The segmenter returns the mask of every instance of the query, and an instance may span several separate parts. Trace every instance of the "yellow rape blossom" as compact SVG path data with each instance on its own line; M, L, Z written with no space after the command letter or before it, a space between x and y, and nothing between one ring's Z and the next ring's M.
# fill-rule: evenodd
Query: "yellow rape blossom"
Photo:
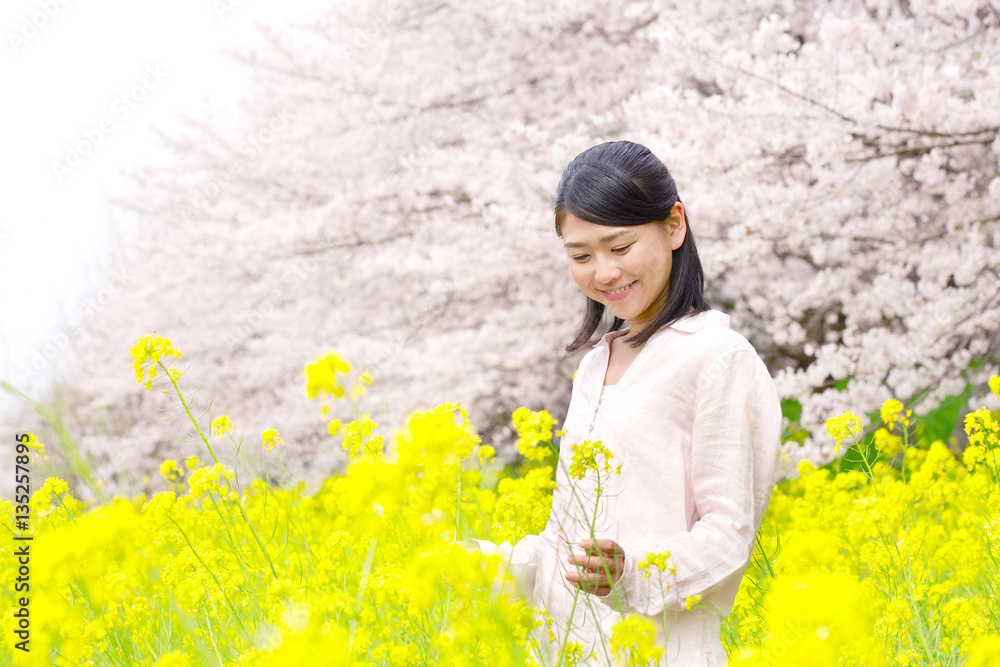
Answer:
M362 373L352 385L350 395L351 401L355 400L366 392L368 386L370 386L373 382L372 378L367 371Z
M230 488L229 482L233 479L234 473L220 464L214 466L202 468L193 472L188 479L191 498L199 498L213 492L222 497L228 497Z
M348 423L344 428L344 441L341 447L348 452L349 460L353 462L364 454L364 458L380 458L383 452L383 437L374 434L377 423L371 420L367 412L362 417ZM337 422L339 430L339 422Z
M317 621L311 623L305 631L287 636L276 649L268 653L263 663L263 667L287 667L291 665L299 665L303 666L317 664L317 659L322 655L322 664L329 667L345 667L350 664L347 633L338 628L325 628Z
M624 664L628 666L645 666L651 664L660 664L664 648L655 646L656 631L653 622L646 618L635 615L629 615L613 626L610 644L613 653L619 658L625 660Z
M650 553L642 560L637 565L638 569L646 570L643 574L644 579L650 576L649 568L654 567L662 571L667 571L668 567L668 560L670 557L670 551L656 553Z
M492 538L498 542L509 541L515 543L526 535L539 533L545 526L551 511L552 498L551 493L556 487L552 466L544 466L530 470L525 476L518 478L505 478L499 481L497 490L499 497L493 510Z
M512 420L519 437L517 444L518 450L526 459L540 461L555 453L554 449L549 446L553 438L553 428L557 421L551 417L547 411L543 410L534 413L525 407L519 407L512 414Z
M130 349L130 354L133 359L133 366L137 383L142 383L148 373L148 379L144 385L147 390L152 389L152 382L157 373L155 364L163 358L172 357L181 358L181 352L173 346L170 340L162 336L158 336L154 333L144 338L139 338L137 344ZM148 368L144 365L149 364Z
M582 479L589 470L598 473L601 467L609 474L612 470L610 460L615 455L599 441L585 441L573 445L573 457L569 472L571 478ZM620 473L620 465L616 472Z
M898 399L889 399L883 403L880 412L880 416L886 427L890 431L894 429L897 421L904 426L909 426L910 423L907 417L911 413L907 412L904 416L904 406Z
M1000 636L994 634L992 635L982 636L968 643L966 650L968 654L968 660L964 663L964 667L994 667L1000 664Z
M327 354L306 365L302 372L307 378L306 394L311 399L317 398L322 391L329 394L336 398L342 398L345 394L345 390L338 376L350 372L351 366L344 358L342 353L338 351L329 351Z
M44 461L50 460L45 450L45 446L37 437L37 436L31 433L26 433L27 439L24 443L32 453L33 456L37 456Z
M980 445L990 449L997 447L1000 428L989 410L985 408L981 408L966 415L964 423L964 428L969 440L969 444L974 446Z
M173 482L178 479L180 472L176 461L168 459L163 462L160 467L160 474L167 482Z
M283 443L283 440L278 435L278 431L274 429L268 429L262 432L262 442L265 449L269 453L276 443Z
M838 452L842 443L846 440L851 438L855 438L862 428L862 420L852 412L849 411L839 416L828 419L825 423L828 434L831 439L835 440L834 453Z
M874 443L876 447L885 457L892 458L902 451L903 447L903 440L898 436L892 434L885 428L879 428L874 435Z
M485 556L461 546L472 535L499 542L541 532L550 514L555 475L545 451L551 451L551 418L523 409L515 421L526 454L517 466L480 468L497 453L482 443L461 406L447 404L413 414L403 430L384 442L369 414L345 423L329 421L329 433L343 437L351 464L306 494L304 483L285 486L259 478L239 487L234 469L221 465L203 468L197 456L161 464L161 473L174 490L90 507L71 496L69 482L50 476L30 498L32 579L45 585L32 590L31 651L24 665L133 664L145 667L183 667L210 662L241 667L314 663L385 667L431 664L552 667L540 645L546 635L560 646L563 667L612 651L620 664L651 666L668 658L657 644L659 621L630 615L614 626L605 646L585 647L520 597L494 591L493 584L508 582L497 556ZM721 635L732 665L851 665L996 664L1000 659L994 606L1000 505L995 466L997 416L987 410L972 412L965 422L968 444L959 462L951 448L911 426L902 405L887 402L874 440L882 456L871 477L837 461L819 468L803 460L797 477L780 481L773 491L748 567ZM600 443L581 443L572 456L574 478L612 471L614 458ZM638 566L644 577L676 572L668 552L646 554ZM851 438L861 427L849 412L833 420L833 437ZM11 547L0 545L7 582L17 578ZM0 635L15 637L15 616L0 617ZM9 586L0 592L0 605L18 608ZM697 595L680 595L686 609L706 605ZM0 512L10 517L16 507L3 499ZM890 455L902 450L901 465Z
M562 663L568 667L572 667L579 664L587 658L594 659L595 655L592 650L589 654L584 655L582 643L571 641L566 643L561 652L562 656Z
M233 429L231 421L228 415L224 414L212 421L211 429L213 434L217 437L221 438L227 432L231 433Z
M764 614L770 634L755 654L759 659L780 658L780 664L795 665L812 664L816 665L837 664L839 656L848 655L867 667L885 664L884 652L869 632L875 618L865 592L856 579L845 574L814 572L806 574L775 579L768 594Z
M484 465L495 456L495 450L493 447L486 445L481 445L478 449L477 457L480 465Z

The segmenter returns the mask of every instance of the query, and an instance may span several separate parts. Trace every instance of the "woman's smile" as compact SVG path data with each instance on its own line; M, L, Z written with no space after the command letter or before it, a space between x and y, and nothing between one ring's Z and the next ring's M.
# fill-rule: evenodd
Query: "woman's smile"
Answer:
M624 298L632 292L631 287L638 281L633 281L622 287L612 291L605 290L601 290L609 300L619 300Z

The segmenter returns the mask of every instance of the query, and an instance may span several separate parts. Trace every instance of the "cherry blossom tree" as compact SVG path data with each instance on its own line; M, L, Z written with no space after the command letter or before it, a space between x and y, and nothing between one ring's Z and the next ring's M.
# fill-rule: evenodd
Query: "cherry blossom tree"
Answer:
M681 170L702 235L709 279L741 328L763 348L782 395L802 403L802 424L815 434L803 452L815 460L830 460L832 444L821 430L824 419L847 410L870 411L892 396L916 404L918 414L972 385L981 390L971 401L978 404L989 376L996 373L1000 343L1000 184L998 177L1000 17L991 3L827 3L764 18L743 43L720 49L710 21L697 24L705 29L684 32L692 63L717 94L692 94L667 85L647 89L626 103L626 125L663 141L685 135L668 149ZM681 33L675 24L660 24L649 31L662 44L676 43Z

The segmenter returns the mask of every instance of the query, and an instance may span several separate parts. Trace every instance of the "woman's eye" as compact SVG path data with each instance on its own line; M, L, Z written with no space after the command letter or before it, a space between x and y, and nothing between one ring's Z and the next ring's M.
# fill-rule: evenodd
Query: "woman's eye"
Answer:
M612 252L623 253L629 249L634 243L628 245L613 249ZM584 261L590 257L587 255L578 255L571 258L575 261L580 262Z

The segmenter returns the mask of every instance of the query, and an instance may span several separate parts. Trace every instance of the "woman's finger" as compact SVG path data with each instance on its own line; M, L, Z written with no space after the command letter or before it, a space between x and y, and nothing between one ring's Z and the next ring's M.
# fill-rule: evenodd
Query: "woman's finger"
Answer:
M588 556L584 566L589 570L595 572L603 572L606 566L611 566L612 564L601 556Z
M601 556L572 556L567 558L567 562L591 571L600 572L604 572L606 568L608 572L613 573L619 571L620 564L617 559Z
M608 595L621 575L624 564L624 550L611 539L587 539L576 543L585 551L585 555L572 555L567 558L568 562L574 565L579 569L565 574L566 580L577 586L580 590L602 596Z
M584 572L578 573L572 572L565 575L567 580L582 587L586 587L603 584L608 584L607 579L604 575L600 575L592 573Z
M608 595L613 588L606 582L570 582L574 584L582 591L602 596Z
M569 572L565 574L565 579L585 590L591 590L598 587L610 587L614 582L605 574L601 573L579 572Z
M604 538L600 539L588 539L578 542L578 546L584 549L590 554L603 554L611 556L623 556L624 552L620 545L610 539Z
M617 543L610 539L591 540L590 541L595 543L596 548L600 550L601 553L611 556L619 556L624 555L622 548Z

